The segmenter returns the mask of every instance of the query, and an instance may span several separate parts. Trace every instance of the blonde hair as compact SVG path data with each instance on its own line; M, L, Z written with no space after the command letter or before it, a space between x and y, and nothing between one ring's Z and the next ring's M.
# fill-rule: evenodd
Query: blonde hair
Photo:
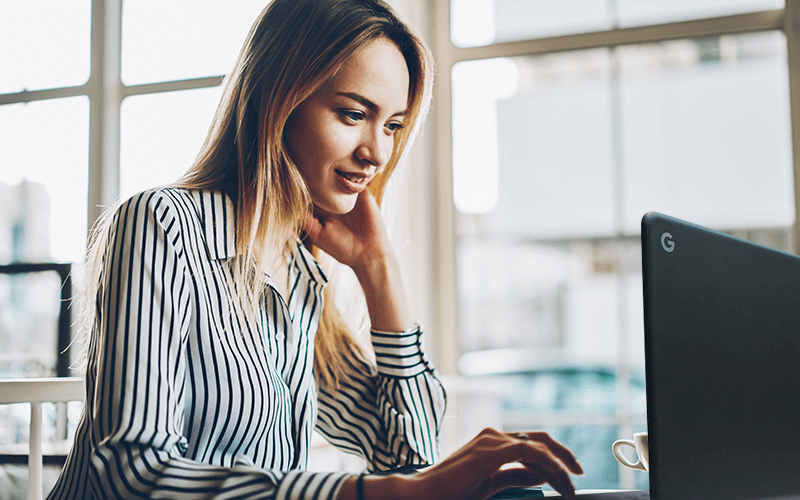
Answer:
M382 0L273 0L259 15L249 33L232 71L225 79L223 95L206 138L192 167L175 185L184 188L222 191L232 198L236 211L235 228L237 256L233 269L239 290L245 290L245 304L253 311L265 288L263 276L267 267L275 263L261 258L277 245L281 255L300 233L304 214L313 205L304 180L287 152L283 136L287 119L298 105L321 88L356 51L380 37L394 43L405 57L410 77L407 115L404 120L405 126L396 133L393 154L383 171L370 182L369 189L380 204L389 177L424 120L431 97L433 69L432 57L420 38ZM347 356L360 350L338 314L329 285L315 344L315 376L322 382L335 387L348 371ZM91 249L87 285L96 285L100 258L110 217L106 214L98 223ZM95 321L91 318L82 325L89 329ZM85 302L86 310L93 311L92 302ZM314 256L321 257L321 250L313 248Z

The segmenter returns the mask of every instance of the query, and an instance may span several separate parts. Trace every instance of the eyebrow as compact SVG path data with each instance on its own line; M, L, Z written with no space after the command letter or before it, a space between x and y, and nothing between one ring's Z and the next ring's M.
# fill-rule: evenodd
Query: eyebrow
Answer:
M337 95L343 96L349 98L358 102L369 109L374 113L375 113L379 110L379 106L367 98L359 94L350 92L339 92ZM391 115L392 117L399 116L404 116L407 114L407 110L402 110Z

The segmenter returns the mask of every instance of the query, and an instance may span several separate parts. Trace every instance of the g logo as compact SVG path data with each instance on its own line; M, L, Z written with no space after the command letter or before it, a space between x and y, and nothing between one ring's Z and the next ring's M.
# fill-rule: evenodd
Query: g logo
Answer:
M675 243L672 239L672 235L668 232L664 232L661 237L661 244L664 250L669 253L673 252L675 248Z

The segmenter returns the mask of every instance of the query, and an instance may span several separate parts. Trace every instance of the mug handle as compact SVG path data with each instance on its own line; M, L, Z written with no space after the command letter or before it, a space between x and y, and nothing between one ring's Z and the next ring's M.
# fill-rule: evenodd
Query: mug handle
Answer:
M636 444L632 441L622 439L624 440L619 440L613 443L612 447L612 451L616 459L625 466L632 469L646 471L646 469L640 458L637 457L638 459L636 463L632 463L621 453L620 448L623 446L629 446L636 449Z

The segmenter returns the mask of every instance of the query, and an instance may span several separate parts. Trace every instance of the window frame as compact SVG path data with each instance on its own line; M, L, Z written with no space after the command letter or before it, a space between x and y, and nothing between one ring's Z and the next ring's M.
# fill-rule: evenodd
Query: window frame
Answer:
M90 109L89 124L89 148L87 212L87 227L91 228L106 208L112 205L119 195L120 161L120 110L122 101L129 96L216 87L222 83L224 75L218 75L196 78L165 81L144 84L126 85L121 82L121 56L122 0L91 0L91 12L90 77L84 85L0 94L0 105L30 102L76 96L86 96L89 100Z
M456 211L453 199L453 165L452 88L451 71L455 63L493 58L538 55L551 53L603 48L612 50L618 46L727 35L780 30L786 35L789 82L792 148L796 216L792 232L797 250L800 239L800 117L800 0L786 0L782 9L644 26L499 43L474 47L456 47L451 40L451 23L450 0L423 0L428 2L432 16L431 40L437 67L437 78L434 90L432 121L435 136L432 141L435 170L434 208L435 216L432 246L435 250L433 281L434 298L437 365L441 373L457 375L459 358L458 325L458 302L456 262L457 241L455 224ZM610 419L587 413L531 416L535 425L573 425L591 421L593 425L617 425L621 436L629 436L635 426L647 425L644 416L630 414L630 368L623 359L618 367L620 384L618 413ZM635 480L631 471L620 467L620 487L631 488ZM625 236L617 233L616 240Z
M431 119L435 126L436 204L436 241L432 243L436 249L436 282L440 284L436 300L439 367L443 373L457 374L458 355L457 344L457 310L456 271L454 257L456 250L455 211L452 189L452 128L451 69L458 62L493 58L538 55L550 53L614 47L636 44L754 32L781 30L786 35L789 79L792 148L796 216L794 226L795 241L800 242L800 177L800 122L796 117L800 117L800 0L787 0L784 9L679 22L492 44L484 46L461 48L454 45L450 38L450 1L427 0L432 2L433 22L433 51L437 66L437 78L434 90L434 105Z

